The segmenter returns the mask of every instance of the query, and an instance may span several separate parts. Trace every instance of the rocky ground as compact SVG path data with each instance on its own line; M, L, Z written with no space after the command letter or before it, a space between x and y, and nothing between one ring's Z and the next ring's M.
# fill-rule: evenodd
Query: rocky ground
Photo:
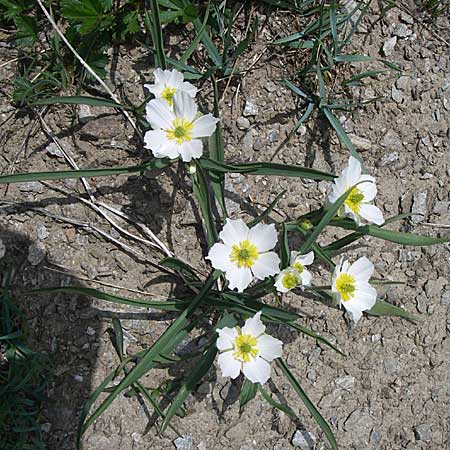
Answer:
M300 308L310 316L302 323L336 343L348 357L344 357L306 337L278 327L270 331L286 342L287 363L331 425L341 449L380 449L387 450L450 449L450 248L446 245L423 248L406 248L370 238L351 248L351 258L367 255L375 264L378 277L403 281L406 285L379 289L381 297L421 317L415 324L398 319L365 317L355 327L339 311L295 294L289 294L283 300L289 307ZM401 66L402 74L371 81L365 87L349 88L347 94L356 101L372 101L338 117L378 183L377 205L389 216L413 211L412 219L402 221L395 228L425 234L444 235L450 233L450 154L450 74L448 19L444 17L430 24L395 7L382 17L376 7L364 21L352 44L355 50L379 58L383 56ZM26 288L80 284L136 298L164 298L181 289L151 266L164 255L142 242L127 238L78 197L87 198L81 181L68 180L61 182L15 184L1 189L0 228L7 259L16 265L15 285ZM325 438L276 368L269 386L281 402L287 400L301 418L297 424L268 405L258 395L240 415L237 398L242 380L231 382L214 369L186 403L187 416L173 421L182 438L170 431L159 437L150 426L148 414L136 398L120 397L86 434L84 450L122 449L237 450L328 449ZM23 301L29 320L29 335L34 347L50 353L54 359L56 375L49 394L44 426L51 450L73 449L78 415L87 397L118 362L108 334L113 314L122 319L129 354L147 346L169 325L171 317L74 296L24 297ZM292 73L295 62L279 50L267 47L289 18L282 15L263 21L255 44L240 64L251 68L239 82L230 84L221 103L227 161L269 161L306 165L327 171L339 172L348 158L348 151L340 146L336 136L319 116L308 121L284 146L280 146L299 116L297 99L277 80ZM51 108L40 118L15 110L9 102L14 75L13 65L0 65L2 173L69 169L67 160L46 131L51 131L80 168L138 164L147 156L122 116L108 110L84 108L75 115L70 107ZM95 201L108 204L129 214L134 222L117 221L123 229L141 236L133 223L142 222L179 255L204 272L207 268L202 253L202 231L189 185L176 167L139 176L95 178L89 180ZM226 179L227 202L233 217L247 218L256 214L259 206L267 205L284 188L287 192L270 218L275 223L297 216L323 203L329 183L233 175ZM144 98L142 83L151 79L146 53L122 48L114 84L136 104ZM166 371L156 371L142 381L149 387L156 387L167 377ZM211 102L211 93L207 84L199 93L206 107ZM0 48L1 64L12 59L12 49ZM182 366L169 371L171 376L180 376L190 367ZM326 282L328 275L317 270L314 279ZM197 344L195 340L182 344L180 352ZM323 237L324 241L341 234L334 231ZM176 48L176 35L169 43Z

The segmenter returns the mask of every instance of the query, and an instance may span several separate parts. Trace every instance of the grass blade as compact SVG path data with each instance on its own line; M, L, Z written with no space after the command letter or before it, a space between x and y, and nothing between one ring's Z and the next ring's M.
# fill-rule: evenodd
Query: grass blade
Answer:
M294 411L287 405L282 405L282 404L275 401L261 384L258 384L258 389L260 392L262 396L267 402L269 405L283 412L290 417L295 420L297 417Z
M217 122L215 131L209 140L210 159L222 163L224 162L224 146L221 123ZM217 172L211 172L209 173L212 183L212 189L225 217L227 216L224 194L224 174ZM219 97L218 86L215 77L211 76L214 94L214 116L219 118Z
M255 397L258 389L259 384L257 383L253 383L247 379L245 379L240 392L239 399L240 411L241 413L245 405Z
M156 159L152 161L141 165L123 167L109 168L86 169L48 172L35 172L0 176L0 184L15 183L20 183L33 181L54 180L58 180L74 178L117 175L144 172L145 170L160 169L166 167L171 164L171 161L166 159Z
M262 221L266 219L273 210L278 202L283 196L286 192L286 190L282 190L276 197L273 201L263 212L263 213L256 218L247 225L251 228Z
M276 361L278 366L286 377L307 408L308 410L325 434L333 450L338 450L336 440L332 431L330 427L315 406L311 401L302 388L297 380L288 368L284 361L280 357Z
M352 156L361 161L360 157L354 146L350 140L347 134L338 120L334 115L329 108L325 107L321 109L324 114L332 126L335 130L341 143L347 147L350 151Z
M157 66L164 70L166 67L166 60L164 48L161 23L160 18L160 14L158 0L150 0L151 8L151 18L147 10L145 12L146 22L152 37L153 44L155 48L155 57Z
M281 269L284 269L289 266L290 260L289 242L288 241L287 230L284 224L281 225L280 242L280 251Z
M218 234L211 206L211 199L207 181L204 172L200 164L197 159L195 163L197 168L195 175L193 177L193 190L199 203L205 225L207 242L210 249L218 239Z
M412 322L416 322L420 319L401 308L381 300L377 300L375 304L370 311L367 311L368 314L376 316L394 316L402 318Z
M35 101L30 104L33 105L41 105L64 104L80 104L94 106L107 107L111 107L121 109L132 110L133 108L129 106L123 105L112 100L107 99L99 97L85 96L61 96L59 97L52 97L40 99Z
M230 164L219 163L210 159L202 158L198 160L201 166L206 170L215 171L225 173L242 173L252 175L267 175L291 177L297 177L316 180L327 180L332 181L336 176L328 173L322 172L318 170L297 166L263 162Z

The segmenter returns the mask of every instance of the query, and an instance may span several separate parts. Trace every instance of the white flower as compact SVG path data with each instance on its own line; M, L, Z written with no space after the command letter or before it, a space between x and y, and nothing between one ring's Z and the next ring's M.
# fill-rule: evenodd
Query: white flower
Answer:
M347 167L343 170L341 174L334 182L332 193L328 196L330 203L335 203L339 197L349 190L353 186L359 182L358 186L354 187L344 202L344 206L345 214L349 216L355 220L357 224L360 224L360 217L369 222L381 225L385 222L381 210L372 203L377 193L375 178L369 175L361 175L361 163L355 158L351 156Z
M194 158L198 158L202 156L203 150L203 144L200 138L212 135L219 119L214 117L210 114L197 117L197 106L192 98L186 93L182 91L177 91L173 97L174 107L172 111L167 102L161 98L154 99L146 105L146 118L154 130L147 131L144 137L145 147L151 150L156 158L167 157L173 159L181 156L184 162L189 162Z
M207 257L211 262L213 267L223 271L229 283L230 290L237 288L238 292L243 292L252 281L254 275L257 279L262 280L269 276L278 274L280 261L278 255L274 252L268 251L274 248L277 242L277 233L273 224L269 225L259 224L249 229L245 223L240 219L235 220L227 219L226 223L219 235L223 243L217 243L212 246Z
M171 71L158 68L153 73L155 80L155 84L145 84L144 87L148 89L156 98L163 98L171 107L173 104L173 97L176 92L183 91L187 93L190 97L194 98L198 89L189 82L184 82L183 74L175 69Z
M241 371L253 383L265 383L270 377L271 369L270 362L282 355L282 347L283 343L279 340L265 333L265 327L260 318L262 312L258 312L255 316L246 320L245 324L242 328L238 327L230 328L227 327L217 330L219 336L217 340L217 347L220 352L218 359L218 363L221 369L223 376L228 376L234 379L238 377Z
M302 256L299 252L292 251L290 259L290 266L279 273L276 279L275 286L279 292L284 293L300 285L300 287L311 285L312 276L310 272L304 268L313 263L314 257L314 252L310 252Z
M370 278L374 270L373 264L365 257L361 257L352 265L347 261L342 260L336 267L332 279L332 290L335 294L339 302L348 312L356 323L361 317L363 311L369 310L375 305L376 301L377 293L376 289L369 284Z

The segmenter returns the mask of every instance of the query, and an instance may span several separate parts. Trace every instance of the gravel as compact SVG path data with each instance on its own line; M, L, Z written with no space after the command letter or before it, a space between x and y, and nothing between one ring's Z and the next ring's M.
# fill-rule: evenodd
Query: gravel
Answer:
M315 438L311 432L307 431L297 430L294 435L292 439L292 444L295 448L299 448L302 450L311 450L314 448L315 442Z
M422 191L414 194L412 207L411 210L412 214L411 219L412 224L418 224L422 222L426 219L427 215L427 196L428 196L426 191Z
M254 101L249 99L250 100L246 100L245 107L244 106L243 116L247 117L250 116L255 116L257 115L259 110L258 107Z
M41 244L34 243L29 246L27 258L31 265L36 266L40 264L44 259L46 255L46 252L44 248Z
M382 52L384 56L391 56L394 50L397 43L397 38L398 37L394 36L385 41L382 48Z
M174 443L177 450L191 450L193 445L193 440L192 436L188 435L183 435L175 439Z

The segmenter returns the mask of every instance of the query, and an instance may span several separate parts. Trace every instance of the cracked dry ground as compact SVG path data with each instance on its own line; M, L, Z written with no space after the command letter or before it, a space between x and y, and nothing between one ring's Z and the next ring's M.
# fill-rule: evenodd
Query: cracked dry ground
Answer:
M366 255L375 263L377 277L405 281L405 285L378 289L381 297L418 315L421 321L414 324L394 318L365 318L355 327L347 321L342 312L292 293L283 300L289 308L298 308L308 314L302 323L325 336L346 353L346 358L306 337L279 327L270 332L286 342L287 363L330 424L342 449L378 449L389 450L450 449L450 278L450 253L448 247L407 248L370 238L351 248L351 258ZM349 95L358 100L380 99L339 117L378 183L377 203L387 216L413 211L416 215L391 227L423 234L445 234L450 223L449 192L450 166L449 143L450 86L447 18L429 28L395 8L381 19L376 9L367 16L353 43L354 49L376 57L388 40L389 58L404 70L399 78L373 81L365 87L349 88ZM63 285L77 283L136 298L159 298L183 291L150 265L162 256L145 244L125 238L76 196L85 196L81 181L68 180L59 182L17 184L2 189L0 216L1 238L6 248L6 256L19 264L15 282L25 288ZM175 418L174 426L185 438L179 440L171 429L160 437L148 425L148 416L137 399L120 396L87 433L84 442L85 450L152 449L282 450L295 447L327 449L327 441L275 367L273 379L279 400L287 400L302 420L297 424L267 405L259 394L240 416L237 399L240 381L231 383L213 369L186 404L186 418ZM23 298L29 320L29 335L34 347L53 355L56 371L45 413L46 430L51 450L74 449L77 419L85 399L118 362L107 332L113 314L122 319L129 354L150 345L171 321L172 317L72 296ZM294 96L276 80L293 72L267 45L287 18L282 15L260 30L257 41L241 63L242 69L261 58L239 83L229 85L222 106L227 161L275 161L293 164L310 164L321 170L339 172L349 155L320 117L312 118L280 151L276 150L294 124L298 113ZM141 175L90 179L96 200L124 210L151 229L178 254L205 273L207 269L202 253L205 249L191 188L175 168ZM74 116L72 107L50 108L43 118L81 168L137 164L146 156L123 117L108 110L93 109ZM323 202L329 183L234 175L226 179L227 202L233 217L250 218L284 189L288 190L269 220L276 223L299 215ZM67 163L33 115L13 110L8 101L14 76L10 66L2 66L2 120L13 114L1 131L4 158L0 161L3 174L14 164L15 172L68 169ZM145 54L135 49L122 49L115 80L136 104L144 98L142 83L151 79ZM160 369L142 380L147 387L157 387L168 374ZM93 230L93 226L138 251L133 254ZM187 364L168 370L177 378L191 369ZM206 84L199 94L206 104L211 100L210 86ZM315 282L326 284L326 273L315 271ZM1 63L11 59L12 50L2 48ZM340 235L333 229L321 238L323 242ZM179 352L196 347L196 340L186 342ZM130 233L139 234L131 224L120 222ZM304 429L306 440L294 433Z

